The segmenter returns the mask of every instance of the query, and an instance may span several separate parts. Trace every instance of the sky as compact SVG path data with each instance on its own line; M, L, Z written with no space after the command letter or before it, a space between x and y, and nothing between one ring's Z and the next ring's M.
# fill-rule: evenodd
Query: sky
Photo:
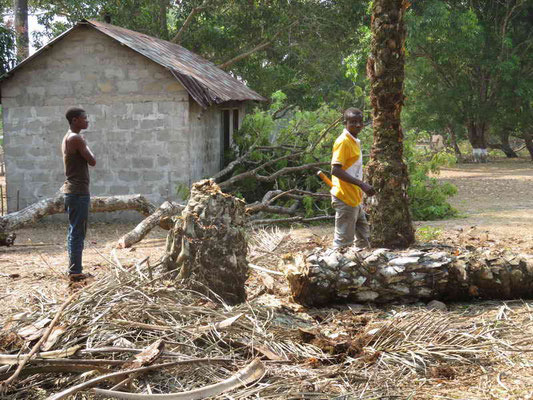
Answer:
M44 27L40 25L37 21L37 15L29 13L28 20L29 33L30 43L30 47L29 52L31 56L34 52L38 49L34 47L33 40L33 32L44 32ZM14 21L14 16L11 14L7 14L9 15L4 16L4 21L6 24L9 20L13 25ZM43 43L43 45L45 44L47 43Z

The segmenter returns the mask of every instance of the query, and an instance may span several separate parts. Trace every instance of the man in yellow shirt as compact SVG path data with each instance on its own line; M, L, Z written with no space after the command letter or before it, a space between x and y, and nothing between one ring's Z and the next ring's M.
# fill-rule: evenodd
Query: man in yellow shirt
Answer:
M332 200L332 205L336 212L334 240L334 248L351 246L356 238L356 246L361 247L369 247L369 225L364 211L362 207L362 196L363 192L368 196L375 195L375 190L371 185L362 181L363 175L363 167L360 143L357 137L363 127L363 113L357 108L348 108L344 113L344 120L345 128L340 136L336 140L333 147L332 166L332 181L333 185L331 190Z

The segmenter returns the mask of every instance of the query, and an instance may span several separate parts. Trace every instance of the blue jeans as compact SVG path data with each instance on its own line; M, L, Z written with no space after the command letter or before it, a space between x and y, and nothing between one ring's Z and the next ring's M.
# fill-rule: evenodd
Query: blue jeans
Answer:
M68 214L69 224L67 239L67 246L69 258L69 274L77 274L82 273L82 255L87 228L90 200L90 195L76 194L64 194L65 209Z

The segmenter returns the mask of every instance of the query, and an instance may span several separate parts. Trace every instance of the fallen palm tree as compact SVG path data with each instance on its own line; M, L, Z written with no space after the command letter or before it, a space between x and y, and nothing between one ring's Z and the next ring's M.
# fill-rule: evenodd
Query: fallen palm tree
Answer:
M321 305L339 302L367 302L384 303L439 299L455 301L470 299L508 299L533 298L533 256L464 251L453 249L449 251L427 250L410 250L402 252L395 252L385 249L379 249L371 251L357 251L352 248L345 252L329 249L317 249L305 255L300 253L288 264L287 275L294 300L304 305Z
M158 395L203 394L221 398L333 398L343 396L358 398L383 398L415 393L418 385L429 398L448 380L457 387L462 376L482 374L486 380L494 378L484 372L494 369L498 362L517 370L528 363L522 358L530 350L528 331L516 326L526 326L531 316L526 307L513 312L517 304L495 304L493 314L479 308L476 313L453 312L443 313L417 308L385 311L351 305L344 309L326 309L307 314L268 303L268 296L232 307L223 303L215 303L205 296L169 279L170 273L160 265L141 265L128 268L117 263L106 278L80 292L75 301L66 304L38 293L33 294L31 308L21 304L20 312L3 321L0 339L0 380L7 380L27 357L17 381L5 388L2 399L65 399L72 395L90 395L92 389L119 391L124 398L149 398ZM52 317L59 314L63 310L55 325L62 332L47 343L48 352L40 350L28 358L30 343L37 343L51 323ZM232 386L255 357L261 357L263 367L255 365L248 376L263 378L246 387ZM439 385L421 386L432 378L440 381ZM214 395L213 387L230 391ZM277 240L267 247L271 250L280 244Z

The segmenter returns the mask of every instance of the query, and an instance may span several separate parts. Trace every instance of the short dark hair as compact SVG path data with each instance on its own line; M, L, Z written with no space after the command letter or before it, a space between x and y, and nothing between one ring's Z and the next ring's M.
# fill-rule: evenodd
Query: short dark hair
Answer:
M346 109L343 114L343 118L344 122L348 119L359 118L363 119L363 114L361 110L357 108L352 107L347 109Z
M69 123L70 124L72 123L73 119L81 116L81 115L87 113L81 108L77 107L73 107L68 109L65 116Z

